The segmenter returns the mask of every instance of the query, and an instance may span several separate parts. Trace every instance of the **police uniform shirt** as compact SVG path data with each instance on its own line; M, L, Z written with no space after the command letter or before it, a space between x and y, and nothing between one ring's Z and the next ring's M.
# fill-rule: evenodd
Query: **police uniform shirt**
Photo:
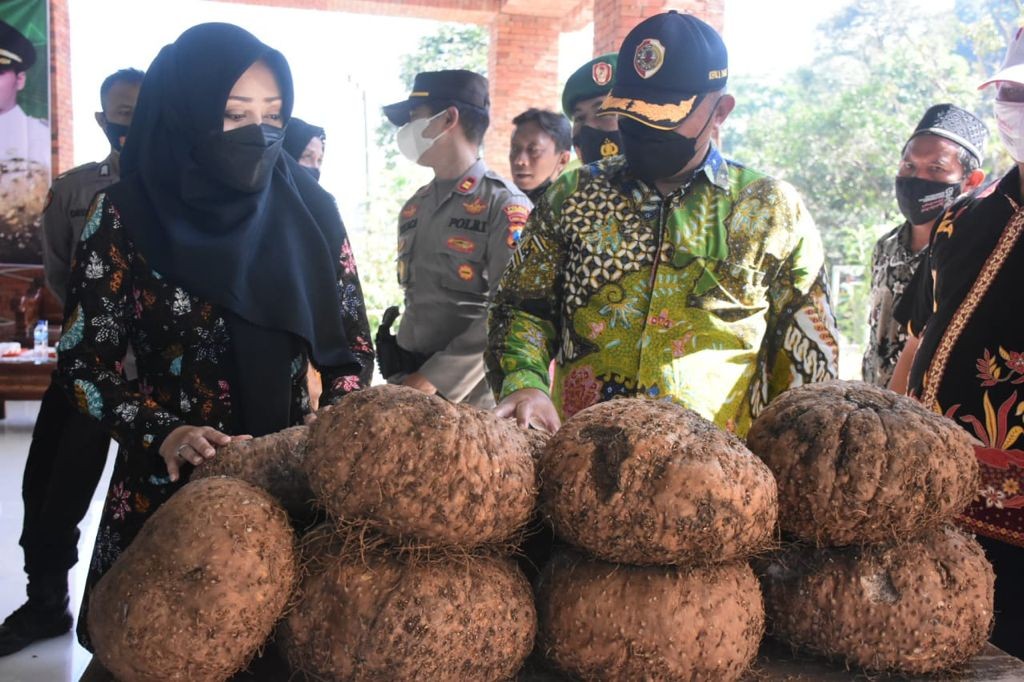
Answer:
M69 170L54 180L42 219L43 262L47 285L63 304L65 299L66 287L71 267L71 261L84 226L94 195L119 179L111 156L103 161L88 163Z
M399 220L398 255L398 279L405 292L405 305L397 337L401 348L431 356L419 370L448 400L488 407L494 402L485 380L483 354L486 344L487 307L533 205L513 183L488 170L480 159L463 176L449 185L435 180L417 192L402 208Z
M26 115L19 105L15 105L12 109L0 115L0 163L16 159L36 163L49 170L51 155L51 138L48 122Z

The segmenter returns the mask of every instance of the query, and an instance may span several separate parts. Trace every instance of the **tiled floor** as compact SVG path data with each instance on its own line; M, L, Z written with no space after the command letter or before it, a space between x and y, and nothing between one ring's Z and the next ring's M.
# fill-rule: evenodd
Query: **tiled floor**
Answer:
M22 568L23 556L18 542L22 520L21 480L32 429L39 406L39 402L7 402L7 419L0 420L0 621L25 600L25 578ZM90 660L90 654L78 645L72 634L32 645L18 654L0 658L0 682L62 682L77 681ZM77 614L83 584L105 492L113 461L111 455L106 471L81 529L82 533L79 548L80 561L71 575L72 612Z

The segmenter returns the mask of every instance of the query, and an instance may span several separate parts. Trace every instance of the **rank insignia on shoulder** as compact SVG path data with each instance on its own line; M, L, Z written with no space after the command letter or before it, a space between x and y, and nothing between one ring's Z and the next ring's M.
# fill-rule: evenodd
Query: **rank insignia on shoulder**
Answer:
M503 208L503 210L510 223L515 224L525 224L530 214L530 209L522 205L511 204Z
M400 215L403 220L407 220L415 216L418 210L418 205L414 204L410 204L405 206L402 210Z
M470 192L477 184L477 180L474 176L470 176L465 178L460 182L456 188L457 192L465 194Z
M463 264L458 267L457 272L460 279L464 281L469 281L473 279L475 275L475 270L471 265L467 264Z
M470 202L464 202L463 206L467 213L471 215L479 215L487 209L487 205L479 196Z
M456 252L464 254L470 254L474 252L476 248L475 242L471 240L458 237L450 237L446 243L448 248Z

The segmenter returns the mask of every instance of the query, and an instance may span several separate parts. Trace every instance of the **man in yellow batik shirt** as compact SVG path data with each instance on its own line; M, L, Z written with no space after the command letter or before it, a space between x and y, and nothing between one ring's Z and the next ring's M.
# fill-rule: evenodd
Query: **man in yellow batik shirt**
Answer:
M626 38L619 53L616 82L603 107L603 114L617 114L625 154L564 173L535 208L501 283L489 318L488 378L499 402L497 414L554 431L563 419L595 403L619 397L669 398L742 435L768 402L789 387L836 377L839 346L824 273L824 256L819 234L794 188L722 157L713 141L736 102L726 91L727 53L718 33L694 16L667 12L643 21ZM555 359L554 383L549 381L549 363Z

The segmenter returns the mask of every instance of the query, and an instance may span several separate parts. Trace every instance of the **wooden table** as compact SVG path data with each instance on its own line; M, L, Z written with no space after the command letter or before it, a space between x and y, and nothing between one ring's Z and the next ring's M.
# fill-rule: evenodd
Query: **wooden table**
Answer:
M787 648L766 639L752 672L743 678L745 682L847 682L852 681L889 682L899 680L922 682L1007 682L1024 680L1024 662L1007 654L991 644L987 644L983 651L963 666L947 673L927 676L906 677L897 675L877 674L868 675L855 670L845 670L842 665L805 655L795 654Z
M0 358L0 419L5 419L5 400L40 400L51 382L51 376L56 367L56 357L50 357L45 363L36 364L30 360L11 360Z
M868 674L855 670L846 670L841 664L805 655L795 654L787 647L765 640L753 669L741 679L745 682L893 682L897 680L911 682L1024 682L1024 661L1010 656L989 643L982 652L960 668L943 674L915 677L881 674ZM518 677L517 682L565 682L570 679L549 668L546 664L531 659Z

